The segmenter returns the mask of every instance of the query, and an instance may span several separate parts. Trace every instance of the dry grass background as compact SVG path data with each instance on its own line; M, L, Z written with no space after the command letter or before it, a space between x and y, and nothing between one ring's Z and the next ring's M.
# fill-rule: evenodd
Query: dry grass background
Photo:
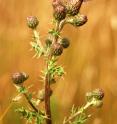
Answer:
M68 110L75 102L75 105L81 105L85 102L84 98L85 92L93 89L99 87L105 90L105 94L104 105L102 109L96 111L96 115L94 110L92 110L94 114L93 118L88 122L91 124L117 124L116 120L117 114L117 35L117 0L92 0L84 4L82 8L81 13L87 14L89 20L86 25L78 29L74 28L69 25L65 26L63 34L71 39L71 45L69 49L65 51L60 60L60 63L64 66L67 73L64 80L60 80L53 88L55 93L53 96L53 115L56 119L58 118L57 122L60 123L59 119L68 112ZM35 83L36 89L41 88L42 84L40 83L38 78L40 74L40 69L42 69L43 61L41 60L32 59L33 53L29 51L30 48L29 41L31 41L31 31L27 28L26 23L26 17L29 15L34 15L38 17L40 21L39 29L43 40L48 30L51 26L52 9L50 0L19 0L0 0L0 115L2 115L10 103L10 99L16 94L16 90L12 85L10 78L10 76L13 72L20 71L25 71L30 75L30 79L26 83L26 85L33 83ZM19 124L23 123L16 113L13 112L14 104L11 108L1 121L0 124ZM55 115L56 112L59 115Z

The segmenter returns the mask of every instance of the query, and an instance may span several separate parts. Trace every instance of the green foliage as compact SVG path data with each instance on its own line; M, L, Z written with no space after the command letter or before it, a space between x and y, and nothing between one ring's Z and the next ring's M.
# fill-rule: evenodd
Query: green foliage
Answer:
M29 100L34 103L37 101L33 99L32 100L33 93L30 93L27 88L22 86L22 87L19 88L18 91L20 94L25 94L28 100ZM18 98L18 97L17 96L17 98ZM20 97L19 96L19 98L20 98Z
M66 123L71 124L84 124L87 120L90 116L91 118L91 115L86 114L85 109L87 108L84 106L80 107L82 108L75 107L74 104L71 110L71 112L69 116L69 117L64 119L64 123L62 124L68 124ZM87 107L87 104L86 105Z
M71 109L71 111L70 116L74 115L78 110L78 108L73 105Z
M61 77L64 73L64 70L62 66L58 66L57 64L57 60L54 56L48 63L48 71L51 76L51 78L54 78L55 74L56 75Z
M44 80L46 76L48 73L50 76L50 80L52 80L56 77L62 77L65 72L64 71L63 67L62 66L58 66L57 63L57 58L56 57L52 57L52 59L48 61L48 69L47 69L44 71L42 71L43 75L44 76L41 76Z
M31 122L35 121L35 124L42 124L44 120L44 117L38 113L37 112L28 110L23 107L16 109L16 113L17 111L20 115L21 113L21 115L25 120L26 118L27 123L33 123Z
M74 124L83 124L87 121L88 117L85 113L80 114L77 118L76 116L75 120L71 123Z
M43 56L43 50L42 49L37 42L34 41L30 43L32 47L32 49L36 50L35 51L35 55L32 57L36 57L39 58L42 54Z
M56 29L51 29L49 32L50 34L56 37L59 37L60 36L60 32L55 30Z
M35 124L42 124L44 120L44 117L39 115L39 113L36 117L35 122Z

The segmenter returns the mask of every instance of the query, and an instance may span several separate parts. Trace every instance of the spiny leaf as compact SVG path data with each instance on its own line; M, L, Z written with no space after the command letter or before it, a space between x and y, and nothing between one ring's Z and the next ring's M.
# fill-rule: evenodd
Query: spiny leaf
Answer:
M30 43L32 47L35 51L35 55L32 57L36 57L39 58L42 54L43 56L43 50L42 49L37 42L30 42Z
M60 35L60 32L59 32L54 29L52 29L48 32L52 35L55 36L55 37Z

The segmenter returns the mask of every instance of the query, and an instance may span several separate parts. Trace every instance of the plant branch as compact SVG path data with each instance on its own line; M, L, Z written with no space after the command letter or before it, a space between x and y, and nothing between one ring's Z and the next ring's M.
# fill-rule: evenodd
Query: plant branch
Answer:
M59 30L58 28L59 32L63 29L63 28L66 23L66 19L65 19L61 21L59 25Z
M35 111L36 112L42 115L44 115L44 113L37 109L29 98L27 94L25 92L24 95L30 105Z
M60 22L58 21L57 21L55 26L55 30L56 32L60 32L59 29ZM54 42L52 43L56 43L58 40L58 36L54 36Z
M66 120L63 121L63 124L67 124L68 123L80 114L81 114L86 110L92 105L92 102L88 102L84 107L75 113Z
M46 66L47 70L47 73L45 79L45 109L47 117L46 122L48 124L52 124L51 115L50 100L50 74L48 70L48 63L52 58L51 51L49 55L48 54L47 63L47 68ZM55 30L59 32L62 30L63 26L62 24L60 27L60 22L57 22L56 25ZM57 42L59 37L58 36L54 36L53 39L53 43L56 43Z
M24 96L27 100L30 105L34 110L36 112L40 112L38 113L44 114L40 111L38 111L38 109L33 105L32 101L31 101L26 93L27 92L21 92L23 93L19 92L24 95ZM21 86L14 85L18 91L23 88L25 87L23 85L19 85Z
M33 104L26 93L24 93L24 95L31 107L37 112L38 112L38 110Z

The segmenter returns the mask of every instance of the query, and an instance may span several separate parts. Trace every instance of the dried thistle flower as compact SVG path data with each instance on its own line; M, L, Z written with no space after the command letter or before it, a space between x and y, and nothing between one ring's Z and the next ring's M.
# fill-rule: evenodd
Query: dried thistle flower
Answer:
M54 43L52 47L52 55L59 56L62 54L63 50L63 48L61 44L59 43Z
M39 22L37 18L38 17L33 16L29 16L28 18L27 16L27 24L29 28L34 29L38 26Z
M26 80L27 80L29 76L25 73L23 72L17 72L12 75L12 80L14 84L21 84Z
M54 7L54 11L53 15L56 20L60 21L64 19L65 19L66 15L66 10L65 6L61 5L56 5L58 6Z
M83 1L84 0L69 0L67 3L66 7L67 9L67 14L70 16L74 16L78 14L79 12L79 10Z

